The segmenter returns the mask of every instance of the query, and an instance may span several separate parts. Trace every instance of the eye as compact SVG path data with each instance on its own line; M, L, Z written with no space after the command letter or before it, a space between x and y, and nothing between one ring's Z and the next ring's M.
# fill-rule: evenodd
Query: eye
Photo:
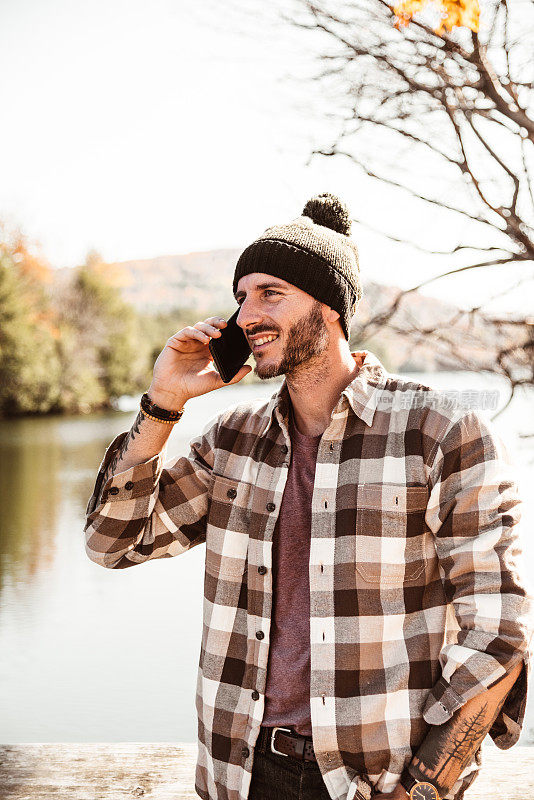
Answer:
M268 289L264 290L263 289L263 294L280 295L280 292L274 290ZM239 305L241 305L244 299L243 297L239 297L236 301Z

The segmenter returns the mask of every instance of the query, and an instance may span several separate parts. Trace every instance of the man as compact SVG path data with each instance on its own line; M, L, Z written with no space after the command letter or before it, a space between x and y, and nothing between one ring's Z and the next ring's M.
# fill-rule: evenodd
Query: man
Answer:
M164 443L188 400L224 385L212 364L208 343L226 324L215 316L171 336L155 364L153 379L131 431L119 435L107 450L87 509L86 552L95 563L120 570L156 558L173 557L205 542L204 619L197 686L198 748L195 789L204 800L256 800L294 795L299 800L345 800L377 798L461 798L478 771L481 741L488 732L501 749L517 742L524 715L528 668L528 599L517 573L519 501L504 444L477 413L440 403L441 393L389 374L370 352L349 352L349 322L361 297L358 261L347 208L332 195L320 195L307 202L302 215L289 224L270 228L242 253L236 265L233 288L240 307L238 322L250 341L259 378L285 375L284 385L269 401L237 404L217 415L191 443L190 453L163 466ZM251 369L244 365L231 383L239 382Z

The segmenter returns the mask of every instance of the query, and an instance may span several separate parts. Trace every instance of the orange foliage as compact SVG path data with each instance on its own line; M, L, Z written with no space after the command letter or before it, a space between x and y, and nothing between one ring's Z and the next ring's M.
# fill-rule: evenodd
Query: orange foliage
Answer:
M430 4L436 6L441 16L441 23L434 31L440 35L446 30L450 32L454 26L466 26L476 33L479 29L479 23L480 9L478 0L401 0L394 6L394 12L397 18L396 27L408 25L414 15L421 11Z
M52 283L52 271L50 265L40 252L38 245L32 243L19 228L10 228L0 220L0 252L12 258L17 265L19 273L31 284L43 285Z
M16 266L16 271L22 280L21 289L26 307L28 319L36 325L50 330L55 323L54 313L46 301L46 290L53 280L52 268L41 252L38 244L30 241L20 228L8 225L0 219L0 256L7 256Z

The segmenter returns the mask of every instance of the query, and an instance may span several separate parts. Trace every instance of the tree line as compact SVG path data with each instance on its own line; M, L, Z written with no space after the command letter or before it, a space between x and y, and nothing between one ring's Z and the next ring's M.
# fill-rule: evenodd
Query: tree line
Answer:
M106 266L96 252L89 253L84 263L78 267L63 281L55 280L52 268L21 232L9 230L0 222L0 418L27 414L84 413L101 408L112 408L117 397L141 393L149 384L154 361L168 337L180 328L198 321L194 310L183 310L157 315L146 315L138 312L121 298L119 289L106 278Z

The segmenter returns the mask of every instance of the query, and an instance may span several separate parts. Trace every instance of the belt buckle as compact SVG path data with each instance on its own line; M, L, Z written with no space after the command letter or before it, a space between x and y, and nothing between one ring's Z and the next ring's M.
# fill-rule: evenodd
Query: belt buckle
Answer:
M288 754L279 751L275 748L274 743L276 731L285 731L290 734L292 733L291 729L283 727L279 727L277 726L272 729L270 740L270 748L273 753L288 757Z

